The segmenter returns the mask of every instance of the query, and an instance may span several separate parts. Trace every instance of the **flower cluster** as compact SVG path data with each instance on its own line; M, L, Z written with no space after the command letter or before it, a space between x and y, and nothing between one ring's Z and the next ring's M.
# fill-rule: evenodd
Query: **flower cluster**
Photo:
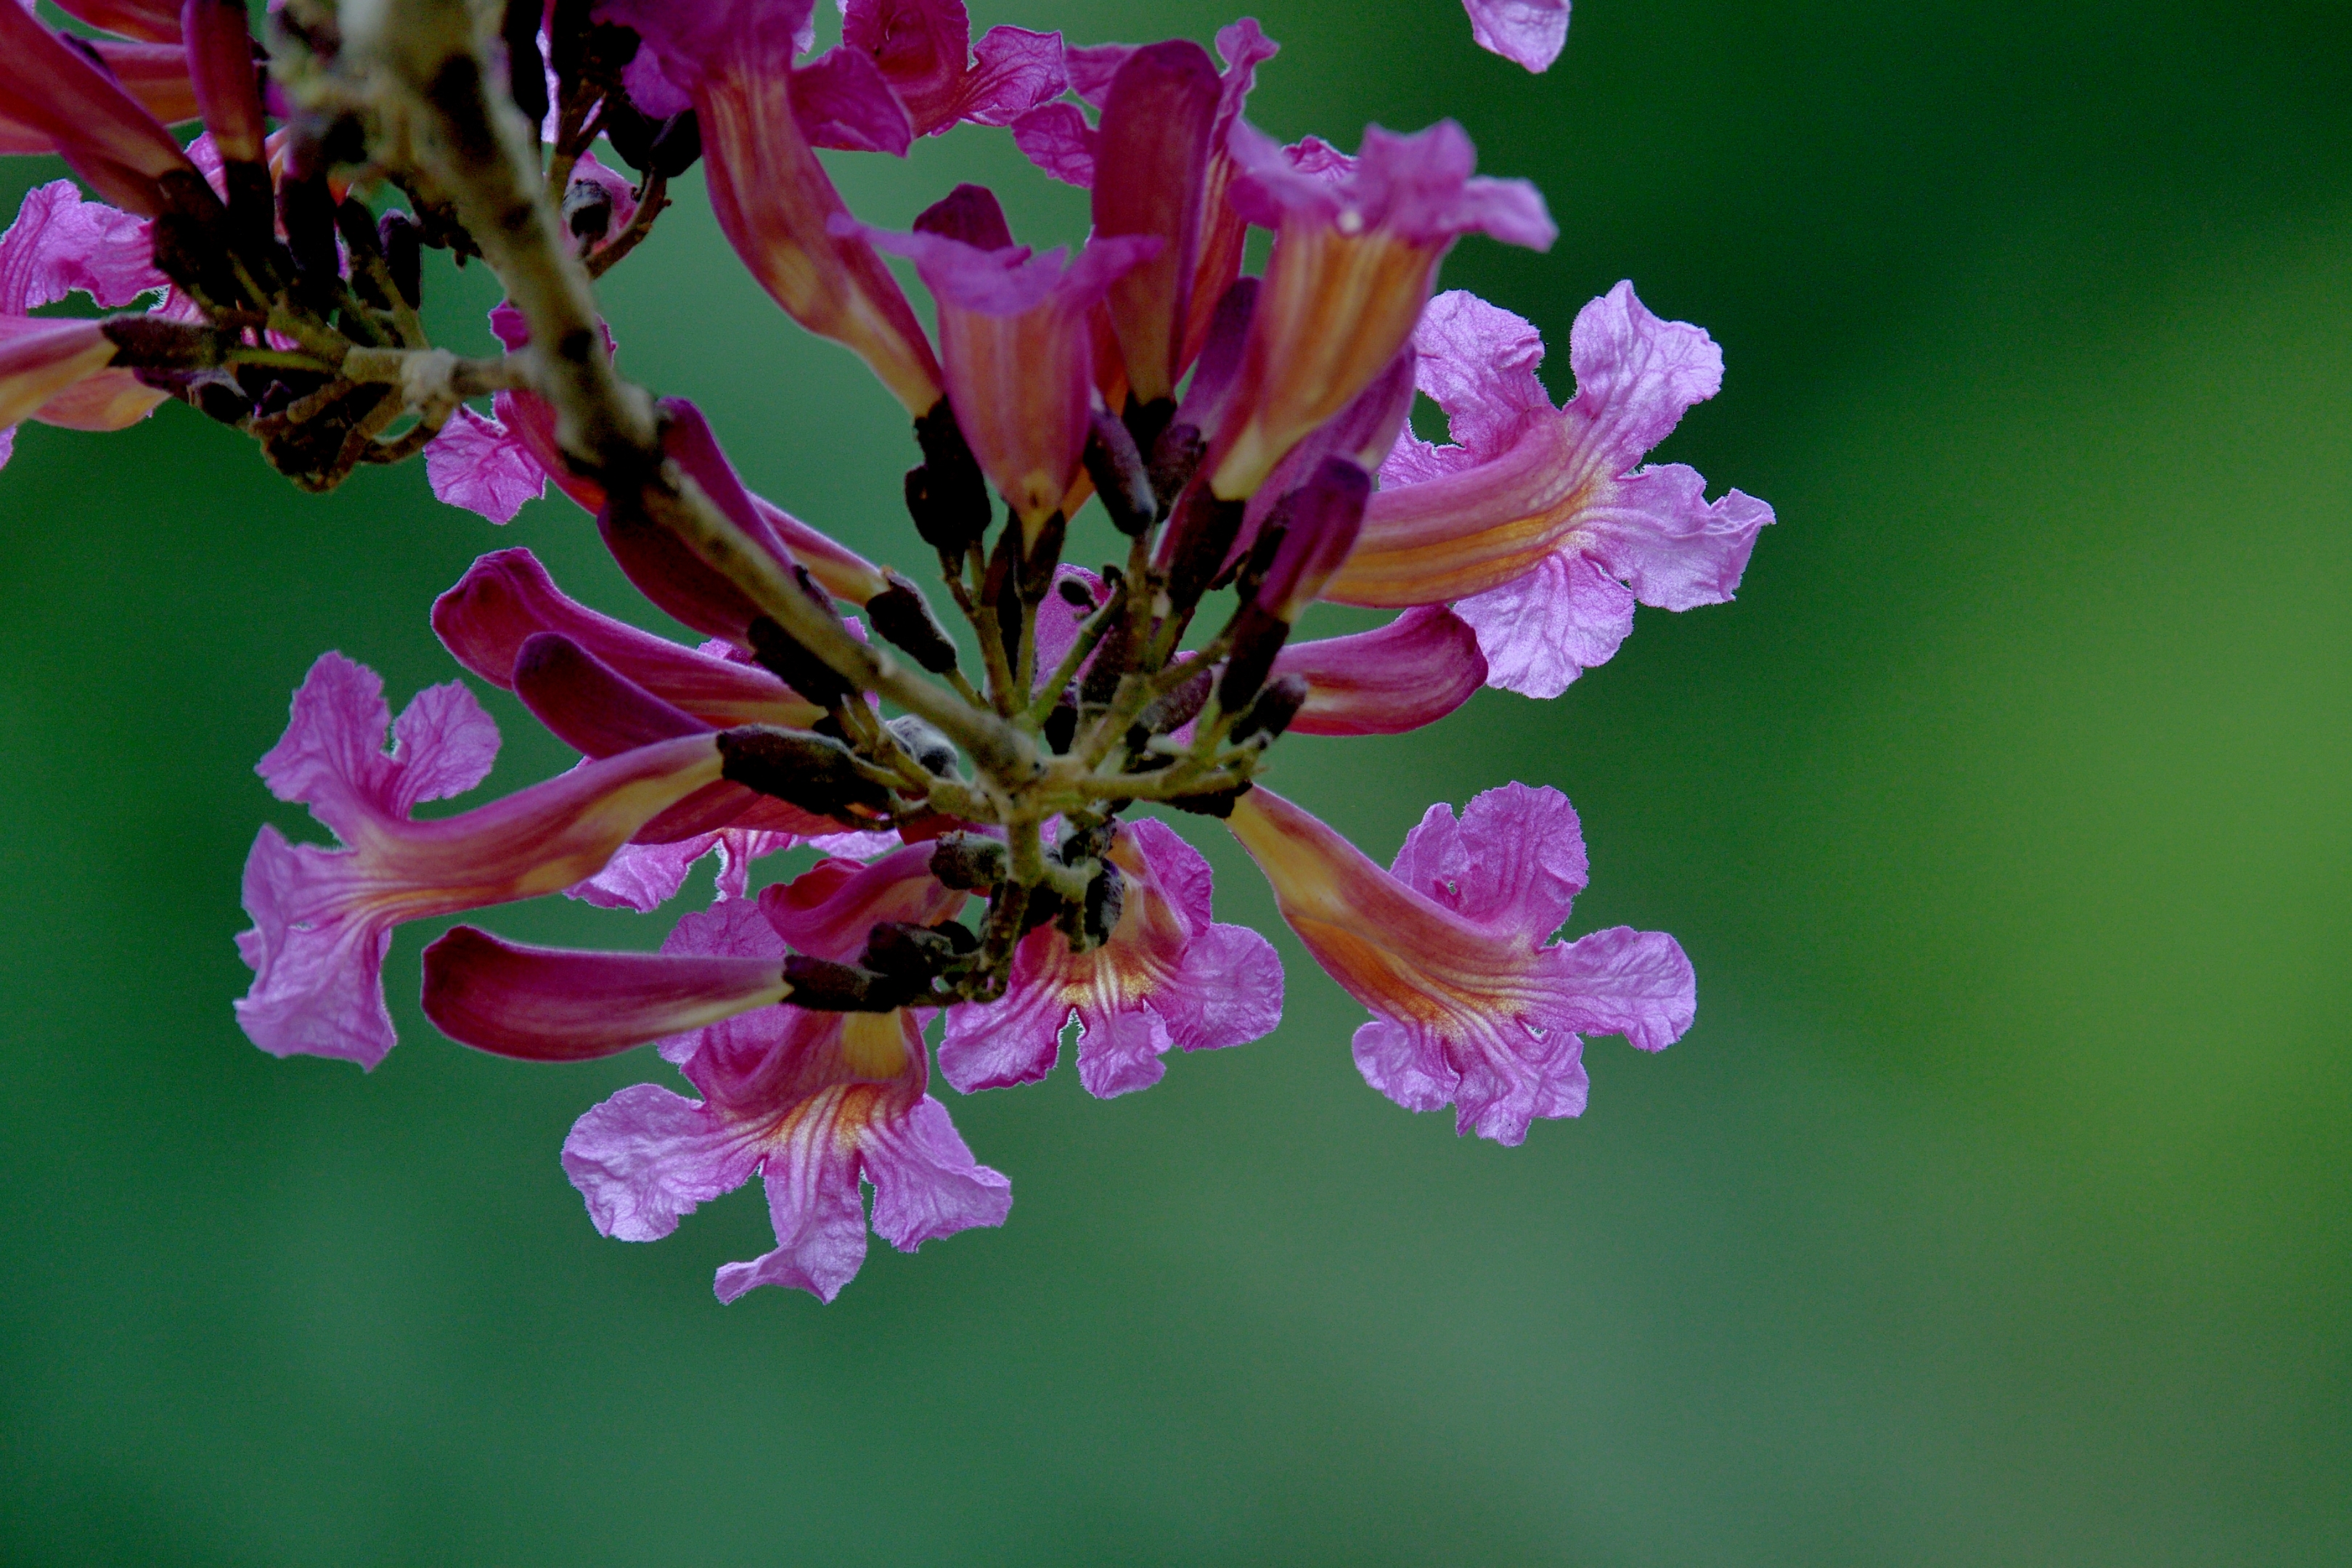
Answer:
M1664 1048L1693 1020L1692 969L1672 937L1618 927L1558 941L1588 871L1579 817L1557 790L1513 784L1428 813L1386 871L1260 780L1279 736L1396 734L1445 718L1483 685L1547 698L1616 652L1637 602L1679 610L1730 597L1769 508L1646 456L1722 378L1716 344L1616 287L1576 316L1566 403L1545 388L1535 327L1435 278L1465 235L1543 250L1556 231L1531 184L1481 176L1459 126L1284 143L1251 123L1248 96L1277 47L1248 18L1201 44L1094 45L1003 26L974 38L960 0L844 0L840 42L816 54L812 0L509 0L487 34L465 0L286 0L257 44L240 0L67 0L105 38L61 33L0 0L0 150L60 153L97 199L62 179L34 191L0 243L0 461L17 420L114 430L175 399L254 438L266 459L307 489L421 454L436 495L500 523L554 484L652 605L707 640L689 647L576 603L525 549L488 552L432 606L432 627L465 671L514 696L582 761L562 775L458 814L415 815L487 775L499 734L462 682L424 690L394 719L373 673L333 652L317 660L259 773L333 834L331 847L262 830L246 867L243 1028L261 1049L377 1064L395 1043L381 972L395 926L552 893L650 913L715 854L717 901L679 918L657 952L551 951L457 924L425 950L423 1010L453 1040L520 1060L581 1061L653 1043L693 1093L639 1084L582 1116L562 1158L601 1231L650 1240L703 1200L762 1177L777 1247L718 1274L722 1299L770 1282L832 1297L859 1268L869 1226L899 1248L1007 1215L1009 1182L975 1160L929 1088L933 1015L939 1073L966 1094L1044 1078L1074 1028L1078 1079L1099 1098L1157 1083L1168 1056L1256 1041L1279 1021L1284 973L1265 936L1214 919L1209 863L1150 807L1223 823L1262 871L1307 952L1370 1012L1353 1052L1375 1089L1505 1144L1585 1104L1584 1036ZM913 423L903 500L946 618L914 575L868 560L747 489L692 403L650 399L618 375L592 283L631 255L698 163L724 236L779 308L864 361ZM818 153L889 156L967 123L1006 134L1046 174L1088 190L1092 230L1075 250L1019 244L991 190L959 185L897 232L850 213ZM419 320L426 248L482 258L506 286L490 359L436 348ZM1566 0L1466 0L1479 43L1539 70L1560 51ZM1293 633L1318 600L1398 611L1377 629L1315 640ZM1064 558L1094 500L1125 556L1091 572ZM799 847L814 864L754 889L753 862ZM885 257L909 262L936 310L927 331ZM1449 445L1412 433L1416 392L1444 408ZM113 315L34 315L78 291ZM1262 274L1244 268L1252 226L1272 237Z

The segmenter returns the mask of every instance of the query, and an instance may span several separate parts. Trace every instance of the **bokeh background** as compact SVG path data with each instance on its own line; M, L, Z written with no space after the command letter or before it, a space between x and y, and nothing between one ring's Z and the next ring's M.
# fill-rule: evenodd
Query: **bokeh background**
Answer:
M1465 242L1444 274L1538 321L1560 395L1574 311L1620 278L1725 344L1729 381L1664 450L1777 505L1736 605L1642 618L1624 651L1551 705L1489 692L1437 730L1382 742L1286 743L1283 784L1385 858L1423 807L1517 778L1564 788L1583 812L1597 878L1570 931L1622 921L1676 932L1702 977L1697 1026L1661 1058L1597 1043L1591 1110L1505 1151L1397 1110L1360 1082L1345 1044L1360 1015L1284 935L1292 1001L1281 1033L1108 1104L1055 1080L950 1104L976 1152L1015 1180L1010 1225L870 1261L834 1306L772 1289L721 1309L710 1271L769 1245L756 1191L716 1202L651 1247L599 1239L555 1161L572 1119L653 1061L535 1070L450 1047L415 1011L417 930L400 935L387 975L404 1043L379 1071L261 1056L236 1030L237 869L258 823L300 824L250 773L310 659L331 646L383 669L396 698L452 675L424 610L482 549L528 543L580 595L643 617L575 510L551 499L502 532L434 500L416 465L310 503L186 409L105 438L27 426L0 484L0 1553L12 1563L2323 1563L2352 1560L2352 17L2334 5L1582 2L1561 64L1539 79L1475 50L1451 0L1265 0L1257 13L1282 44L1251 110L1283 137L1460 118L1492 171L1537 178L1564 231L1548 257ZM754 486L872 553L910 560L896 478L910 456L895 407L844 353L798 337L723 248L695 185L608 292L626 370L704 404ZM1026 238L1078 238L1083 198L1027 174L1001 134L967 128L907 160L836 164L860 212L898 225L957 177L996 181ZM1216 4L974 5L1087 41L1213 30ZM651 945L666 924L554 902L491 921L532 940ZM485 275L434 271L434 316L453 341L484 344ZM494 788L549 774L566 755L493 693L509 741ZM1224 918L1271 924L1264 887L1210 825ZM6 210L51 164L0 164Z

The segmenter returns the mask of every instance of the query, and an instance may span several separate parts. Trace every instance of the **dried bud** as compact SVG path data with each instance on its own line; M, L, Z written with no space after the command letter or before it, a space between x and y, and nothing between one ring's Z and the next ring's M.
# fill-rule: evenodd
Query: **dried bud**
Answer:
M1105 860L1096 877L1089 882L1082 902L1075 906L1066 905L1055 921L1074 952L1084 952L1103 945L1116 928L1124 909L1124 879L1117 867Z
M562 214L567 232L576 240L592 245L602 241L610 231L614 212L613 195L602 184L587 179L574 179L567 188L562 207Z
M390 276L405 303L413 309L422 306L422 266L421 256L424 236L421 226L408 214L395 209L383 215L379 226L380 244Z
M955 747L940 731L918 716L908 714L887 721L887 727L921 766L933 774L947 776L953 773L959 758Z
M792 1005L813 1011L850 1012L889 1012L911 1000L911 989L904 982L881 976L859 966L814 958L802 954L790 954L783 961L783 978L790 987L787 999Z
M860 962L863 966L884 977L924 988L963 952L947 930L908 922L879 922L872 928ZM970 942L970 933L955 927L955 933Z
M908 508L920 535L944 556L958 557L985 534L993 516L985 479L945 398L915 421L915 431L925 462L908 476L907 491Z
M507 0L500 30L508 55L508 86L514 103L535 129L545 121L551 107L546 83L544 64L537 42L543 12L542 0Z
M866 601L868 622L876 633L913 658L924 669L942 675L956 668L958 651L915 584L897 574L887 574L888 588Z
M931 875L949 889L970 891L984 891L1003 882L1010 857L1003 842L975 833L955 832L943 835L937 842L929 864Z
M835 708L853 699L855 688L774 620L763 616L750 621L746 631L755 657L761 664L813 703L824 708Z
M647 153L651 172L667 179L675 179L685 174L702 155L702 142L696 112L689 109L671 117L655 135Z
M849 751L839 742L819 735L763 726L746 726L720 733L718 742L725 779L818 815L836 818L880 816L890 806L889 791L866 774Z
M1183 812L1223 819L1229 817L1236 802L1255 786L1249 783L1234 787L1169 799L1162 803Z
M1116 528L1130 538L1143 533L1156 520L1158 504L1149 472L1129 427L1102 409L1093 410L1089 434L1083 454L1084 466Z

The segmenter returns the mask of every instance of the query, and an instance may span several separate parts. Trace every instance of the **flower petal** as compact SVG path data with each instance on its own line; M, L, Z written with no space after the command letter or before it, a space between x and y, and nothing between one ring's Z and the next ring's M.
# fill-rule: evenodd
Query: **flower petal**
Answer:
M1531 72L1544 72L1558 58L1564 47L1570 14L1570 0L1464 0L1473 26L1474 39L1480 47L1520 65Z
M490 1053L527 1060L583 1060L604 1057L782 1001L791 993L773 957L704 957L663 953L580 952L511 944L472 927L457 926L426 948L424 957L423 1006L427 1016L449 1037Z
M446 503L471 510L497 524L509 523L527 502L544 497L549 474L529 446L499 422L461 405L425 448L426 472L434 495Z
M1556 553L1545 556L1526 574L1456 603L1453 610L1475 631L1488 666L1487 684L1536 698L1557 698L1583 670L1607 662L1631 631L1635 596L1584 554Z

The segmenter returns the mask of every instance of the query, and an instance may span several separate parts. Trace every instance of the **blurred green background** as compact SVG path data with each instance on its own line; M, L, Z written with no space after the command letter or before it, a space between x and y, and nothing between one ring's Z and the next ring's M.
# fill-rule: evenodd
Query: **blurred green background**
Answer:
M235 1028L238 866L259 822L301 823L250 774L310 659L332 646L383 669L395 698L450 675L425 606L484 548L528 543L583 597L644 617L568 502L540 502L503 533L433 500L415 465L310 503L184 408L114 437L26 427L0 484L0 970L11 1002L0 1106L0 1553L12 1563L2315 1563L2352 1561L2352 19L2339 4L1582 4L1563 61L1540 79L1476 51L1452 0L1271 1L1255 120L1286 137L1461 118L1492 171L1536 177L1564 230L1548 257L1465 242L1444 275L1538 320L1560 395L1574 311L1621 277L1725 344L1729 380L1664 450L1777 506L1736 605L1643 618L1622 654L1548 706L1489 692L1439 729L1394 741L1286 743L1281 784L1386 858L1423 805L1517 779L1559 785L1582 810L1597 877L1570 931L1622 921L1675 931L1699 969L1699 1023L1662 1058L1597 1043L1591 1110L1504 1151L1394 1108L1360 1082L1345 1044L1360 1014L1287 941L1288 1021L1258 1046L1180 1060L1150 1093L1097 1104L1072 1080L949 1102L976 1152L1015 1181L1010 1225L870 1261L835 1305L772 1289L719 1308L710 1271L769 1245L755 1190L716 1202L652 1247L598 1238L555 1160L572 1119L654 1061L535 1070L450 1047L415 1012L417 930L399 936L387 975L404 1043L380 1070L264 1058ZM845 353L799 338L727 254L695 189L608 291L626 370L704 404L754 486L868 552L910 561L896 476L910 458L895 407ZM908 160L839 165L861 213L898 224L956 177L998 181L1025 238L1077 238L1082 199L1025 173L1000 133L966 129ZM1202 0L1136 7L1045 0L975 17L1066 28L1076 41L1209 32L1230 14ZM667 924L555 903L490 921L525 939L650 945ZM500 697L503 788L552 773L566 755ZM484 344L485 275L436 270L434 313L453 340ZM1270 923L1264 887L1211 827L1224 918ZM52 165L0 166L5 209Z

